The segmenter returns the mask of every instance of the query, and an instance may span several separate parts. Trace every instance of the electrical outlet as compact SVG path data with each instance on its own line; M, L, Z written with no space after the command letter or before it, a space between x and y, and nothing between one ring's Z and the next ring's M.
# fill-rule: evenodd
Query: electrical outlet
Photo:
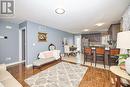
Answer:
M6 60L11 60L11 57L7 57Z

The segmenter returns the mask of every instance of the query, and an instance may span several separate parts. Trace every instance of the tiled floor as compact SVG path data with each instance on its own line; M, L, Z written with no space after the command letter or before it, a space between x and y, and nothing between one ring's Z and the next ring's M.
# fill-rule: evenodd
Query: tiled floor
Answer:
M77 54L77 56L71 56L67 57L69 56L62 57L62 61L63 60L76 63L83 64L84 59L84 55L80 53L81 54ZM101 64L97 63L96 67L99 68L100 68L104 69L104 68L103 64ZM90 62L86 62L85 65L91 66L91 63ZM106 66L105 70L106 69L109 70L109 66L107 64ZM92 66L95 67L95 65L96 64L92 63Z

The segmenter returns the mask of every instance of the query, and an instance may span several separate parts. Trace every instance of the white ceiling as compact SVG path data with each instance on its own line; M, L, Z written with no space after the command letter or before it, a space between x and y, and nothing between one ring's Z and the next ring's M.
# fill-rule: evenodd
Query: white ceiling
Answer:
M65 31L73 33L81 33L83 29L90 29L93 31L99 31L108 29L109 25L113 23L118 23L121 18L122 15L130 3L130 0L15 0L15 7L16 11L15 12L15 16L14 20L28 20L45 25L59 29ZM64 8L65 10L65 14L59 15L55 13L55 9L58 8ZM103 26L99 27L95 26L96 23L100 23L101 22L105 23Z

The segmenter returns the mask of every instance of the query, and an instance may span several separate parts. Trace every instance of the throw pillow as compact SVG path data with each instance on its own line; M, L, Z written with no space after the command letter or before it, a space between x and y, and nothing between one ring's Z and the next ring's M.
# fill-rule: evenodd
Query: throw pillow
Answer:
M51 51L46 52L44 54L45 58L49 58L53 57L53 52Z
M4 86L0 81L0 87L4 87Z

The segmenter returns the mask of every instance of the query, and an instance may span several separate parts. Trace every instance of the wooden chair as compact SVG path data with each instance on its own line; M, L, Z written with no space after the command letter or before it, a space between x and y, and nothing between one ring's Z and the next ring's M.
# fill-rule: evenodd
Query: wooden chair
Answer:
M92 66L93 58L92 48L88 47L86 48L84 48L84 65L86 61L87 63L88 58L91 62L91 64Z
M120 49L116 48L114 49L110 49L108 57L108 62L110 67L111 65L111 63L117 64L118 63L117 59L118 61L118 56L120 53Z
M102 59L104 66L105 69L105 48L101 47L97 47L95 50L95 66L96 68L96 64L98 59L102 58Z

